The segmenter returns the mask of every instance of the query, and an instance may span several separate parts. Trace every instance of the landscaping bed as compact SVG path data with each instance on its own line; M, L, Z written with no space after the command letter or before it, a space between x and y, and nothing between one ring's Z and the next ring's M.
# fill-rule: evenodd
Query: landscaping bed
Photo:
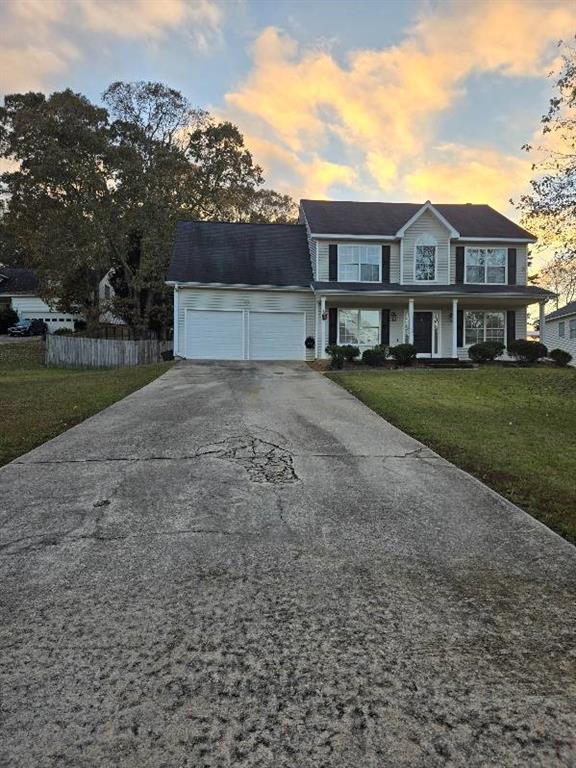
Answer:
M386 419L483 481L572 542L576 544L576 370L540 366L534 367L483 366L473 371L435 371L423 369L388 371L383 369L333 372L327 374Z
M27 452L155 379L170 367L171 363L159 363L128 368L95 370L46 368L44 364L44 343L38 339L17 343L0 345L0 409L2 424L0 431L0 466Z

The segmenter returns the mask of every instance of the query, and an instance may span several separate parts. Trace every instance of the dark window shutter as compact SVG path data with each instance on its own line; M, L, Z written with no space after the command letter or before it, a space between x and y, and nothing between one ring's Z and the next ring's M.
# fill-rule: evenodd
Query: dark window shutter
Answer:
M390 250L391 250L389 245L382 245L381 260L381 281L384 283L390 283Z
M335 308L330 308L328 311L329 318L328 316L329 327L328 330L328 344L337 344L337 326L338 318L337 314L338 310Z
M517 252L516 248L508 248L508 285L515 285L517 281Z
M464 343L464 314L463 310L457 310L457 347L462 347Z
M381 312L381 344L388 345L390 341L390 309L383 309Z
M516 314L514 310L509 310L511 311L507 311L506 324L506 329L507 347L515 340L516 336Z
M329 244L329 281L338 281L338 248L337 244Z
M456 246L456 258L455 281L456 283L463 284L464 282L464 256L465 250L463 246Z

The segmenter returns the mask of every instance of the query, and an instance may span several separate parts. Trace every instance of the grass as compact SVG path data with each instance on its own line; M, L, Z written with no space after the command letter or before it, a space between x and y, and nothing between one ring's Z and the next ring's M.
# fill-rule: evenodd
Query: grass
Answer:
M569 540L576 544L576 369L483 367L477 370L459 370L439 371L421 370L329 373L332 378L389 421L483 481Z
M5 464L64 431L148 383L163 373L170 367L170 363L160 363L132 368L110 369L68 369L48 368L44 367L44 349L42 341L37 340L0 346L0 466Z

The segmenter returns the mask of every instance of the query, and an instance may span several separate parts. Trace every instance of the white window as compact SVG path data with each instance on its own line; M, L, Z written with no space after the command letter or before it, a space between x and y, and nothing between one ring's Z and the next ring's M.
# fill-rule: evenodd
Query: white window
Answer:
M465 255L465 283L474 283L505 284L507 279L507 252L505 248L466 248Z
M380 282L381 250L381 246L365 245L344 245L340 244L338 247L338 280L342 282Z
M569 338L572 339L576 339L576 319L571 319L569 322Z
M505 312L465 312L464 335L464 344L468 346L485 341L497 341L505 344Z
M561 338L565 337L565 323L564 321L560 321L558 325L558 334Z
M378 345L380 341L380 310L338 309L338 343L343 345L348 344L365 347L372 347Z
M418 239L415 246L414 267L414 276L416 281L432 281L436 280L437 244L435 238L427 234L423 234Z

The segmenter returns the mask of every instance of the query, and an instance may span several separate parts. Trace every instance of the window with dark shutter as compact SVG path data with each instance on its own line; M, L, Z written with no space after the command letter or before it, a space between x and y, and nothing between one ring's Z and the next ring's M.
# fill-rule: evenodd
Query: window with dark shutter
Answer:
M328 344L337 344L337 334L338 312L337 308L330 308L328 311L328 332Z
M337 244L329 244L329 281L337 281L338 277L338 248Z
M390 341L390 309L383 309L381 312L381 345L388 345Z
M462 246L456 246L455 282L463 285L464 281L464 274L465 252L465 248Z
M515 285L517 281L517 248L508 248L508 285Z
M514 310L509 310L511 311L507 311L506 326L506 331L507 347L514 341L516 337L516 314Z
M381 262L381 281L384 283L390 283L390 245L382 245Z
M457 310L457 347L463 347L464 325L464 314L463 310Z

